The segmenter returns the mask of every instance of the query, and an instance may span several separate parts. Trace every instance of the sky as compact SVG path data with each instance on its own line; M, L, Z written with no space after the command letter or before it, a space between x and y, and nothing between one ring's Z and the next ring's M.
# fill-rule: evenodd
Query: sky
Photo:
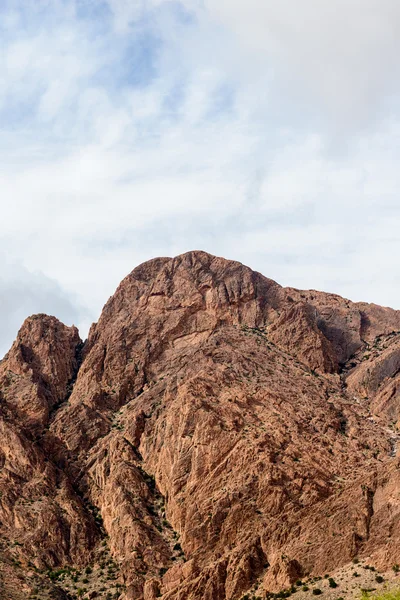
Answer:
M394 0L139 0L1 0L0 13L0 356L9 348L23 320L32 313L45 312L79 327L83 338L122 278L141 262L157 256L172 256L198 248L245 264L284 285L335 292L356 301L368 301L400 309L400 201L400 2Z

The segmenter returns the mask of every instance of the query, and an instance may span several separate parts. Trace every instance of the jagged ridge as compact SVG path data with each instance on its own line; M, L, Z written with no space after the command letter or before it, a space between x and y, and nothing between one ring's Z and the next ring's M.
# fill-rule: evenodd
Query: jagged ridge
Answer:
M27 320L0 368L2 447L0 451L0 532L4 539L18 541L18 557L41 568L69 564L98 566L98 553L105 533L124 587L124 599L237 599L251 589L261 596L309 573L320 574L345 564L356 555L372 556L377 565L387 566L396 556L400 536L398 512L392 499L400 493L394 432L399 420L397 333L400 329L400 312L371 305L354 303L334 295L285 288L242 265L198 251L174 258L155 259L138 267L123 281L91 330L79 361L81 345L77 331L43 315ZM376 355L362 360L374 345Z

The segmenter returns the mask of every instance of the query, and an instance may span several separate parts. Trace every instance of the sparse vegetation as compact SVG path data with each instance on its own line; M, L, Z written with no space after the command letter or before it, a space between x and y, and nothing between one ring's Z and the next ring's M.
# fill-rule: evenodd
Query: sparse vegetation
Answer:
M372 600L400 600L400 589L396 589L394 590L390 590L383 592L379 592L375 594L371 594L367 591L363 591L362 593L362 597L364 598L368 598Z

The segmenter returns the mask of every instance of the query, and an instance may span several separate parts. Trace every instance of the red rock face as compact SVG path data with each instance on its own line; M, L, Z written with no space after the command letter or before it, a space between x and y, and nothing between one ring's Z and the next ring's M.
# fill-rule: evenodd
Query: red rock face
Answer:
M91 516L87 512L79 496L75 493L67 476L57 465L46 448L44 441L54 409L67 398L78 367L78 359L81 342L76 328L68 328L53 317L38 315L25 320L16 341L0 365L1 404L0 411L0 534L18 547L21 557L29 556L37 567L68 562L84 563L87 559L88 551L96 538L97 533Z
M20 558L48 566L89 563L105 534L119 568L125 599L201 600L234 600L251 591L262 597L309 573L323 574L349 562L355 556L370 556L378 565L389 566L396 562L400 539L400 494L396 424L399 418L400 312L371 305L354 303L330 294L287 289L242 265L200 252L191 252L173 259L155 259L137 268L122 282L92 329L83 350L76 330L43 315L27 320L9 354L1 364L0 532L4 540L18 540Z
M76 327L69 328L65 326L56 319L45 315L37 315L27 319L19 331L18 336L11 349L0 365L0 387L2 394L2 409L10 411L23 424L31 431L43 429L48 423L51 410L66 397L68 384L72 381L78 368L78 356L81 343Z

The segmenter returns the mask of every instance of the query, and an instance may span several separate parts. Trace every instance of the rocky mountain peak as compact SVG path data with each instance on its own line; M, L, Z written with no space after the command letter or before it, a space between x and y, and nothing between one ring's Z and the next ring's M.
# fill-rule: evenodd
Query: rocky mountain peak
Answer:
M174 258L157 258L140 265L123 280L92 328L84 348L76 329L44 315L28 318L0 367L0 542L0 566L34 563L37 577L46 577L46 568L55 571L49 593L74 599L74 569L86 568L86 594L112 594L126 600L238 600L246 595L263 598L300 578L331 572L364 555L380 569L395 563L400 538L398 433L400 312L347 300L331 294L285 288L242 264L195 250Z
M78 368L80 350L83 344L76 327L67 327L54 317L38 314L27 318L18 333L17 338L12 347L0 364L0 383L4 404L15 411L21 421L26 423L29 427L36 425L43 425L47 424L50 412L56 405L64 400L68 392L68 385L73 380Z

